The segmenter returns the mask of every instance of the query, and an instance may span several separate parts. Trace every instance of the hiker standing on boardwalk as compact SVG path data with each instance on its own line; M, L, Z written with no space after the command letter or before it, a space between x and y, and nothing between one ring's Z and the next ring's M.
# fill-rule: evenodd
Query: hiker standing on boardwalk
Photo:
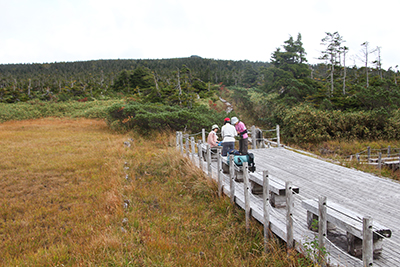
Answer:
M235 128L239 137L239 151L241 155L247 155L248 153L248 138L247 129L244 123L240 121L239 120L237 117L232 117L231 122L232 125L235 125Z
M225 118L224 122L224 126L221 129L221 135L223 139L222 148L222 156L227 156L227 152L234 149L235 145L235 136L237 136L237 133L235 128L232 124L231 126L230 120L229 118Z

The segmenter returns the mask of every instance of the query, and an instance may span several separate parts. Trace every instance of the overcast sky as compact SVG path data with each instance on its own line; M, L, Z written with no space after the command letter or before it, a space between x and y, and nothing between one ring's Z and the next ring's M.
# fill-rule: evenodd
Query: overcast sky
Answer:
M317 63L323 47L320 43L326 32L338 32L346 41L345 45L350 48L346 65L363 64L355 59L361 52L363 42L368 41L371 50L379 46L381 50L382 67L386 69L400 64L399 41L400 37L398 20L400 9L400 0L288 0L282 1L272 0L204 0L200 1L186 0L0 0L0 64L13 63L48 63L64 61L80 61L104 59L153 59L186 57L197 55L206 58L233 60L270 61L271 53L292 35L295 39L301 32L304 47L307 53L307 58L310 63ZM370 61L376 60L377 54L373 52L370 56Z

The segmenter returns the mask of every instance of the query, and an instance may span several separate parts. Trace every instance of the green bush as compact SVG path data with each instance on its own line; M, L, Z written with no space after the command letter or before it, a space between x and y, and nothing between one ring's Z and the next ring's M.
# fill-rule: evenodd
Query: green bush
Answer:
M383 109L370 111L366 111L344 112L336 110L330 111L324 111L316 109L307 105L300 105L287 110L283 117L281 125L283 135L287 141L292 142L313 142L313 143L335 139L392 139L400 137L400 110L389 113Z
M142 133L153 130L161 131L165 130L180 131L200 132L202 128L209 129L213 124L217 124L221 125L226 114L224 113L219 113L204 106L197 106L191 109L183 108L176 106L170 106L158 104L132 102L124 104L120 103L115 104L108 108L107 123L113 128L117 130L129 130L134 129Z

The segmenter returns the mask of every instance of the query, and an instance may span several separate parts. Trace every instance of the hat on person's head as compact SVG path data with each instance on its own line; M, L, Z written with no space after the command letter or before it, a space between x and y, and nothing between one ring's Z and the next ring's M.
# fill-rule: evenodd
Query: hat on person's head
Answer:
M236 117L232 117L231 122L232 125L235 125L238 121L239 123L239 119Z
M226 122L230 121L230 117L229 119L228 117L224 119L224 122Z
M213 126L212 124L212 130L217 129L219 129L218 125L214 124Z

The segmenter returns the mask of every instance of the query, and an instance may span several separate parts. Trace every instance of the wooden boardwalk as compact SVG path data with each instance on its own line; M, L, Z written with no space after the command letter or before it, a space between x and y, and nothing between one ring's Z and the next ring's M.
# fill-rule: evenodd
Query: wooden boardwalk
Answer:
M343 206L362 215L371 216L373 220L387 227L392 230L392 237L383 241L383 250L379 258L374 259L373 266L400 266L400 237L399 233L400 227L400 184L394 181L363 172L327 162L280 147L276 148L254 149L248 151L255 154L256 172L261 174L263 170L268 170L271 180L275 177L284 181L289 181L300 188L300 193L295 196L293 213L294 225L294 238L297 244L314 240L315 233L307 229L307 212L301 205L301 201L307 199L316 199L320 196L325 196L328 200ZM362 260L352 256L346 252L346 233L337 228L329 234L326 247L329 252L329 262L331 266L363 266ZM270 218L271 229L275 234L286 241L286 208L271 208ZM263 211L262 196L251 195L251 213L254 218L261 222L263 221ZM244 209L243 183L235 183L235 189L236 203ZM224 193L229 195L229 177L223 174ZM217 178L217 163L213 161L212 165L213 179ZM207 172L206 162L202 162L204 165L203 169ZM198 159L195 155L194 161L198 163Z

